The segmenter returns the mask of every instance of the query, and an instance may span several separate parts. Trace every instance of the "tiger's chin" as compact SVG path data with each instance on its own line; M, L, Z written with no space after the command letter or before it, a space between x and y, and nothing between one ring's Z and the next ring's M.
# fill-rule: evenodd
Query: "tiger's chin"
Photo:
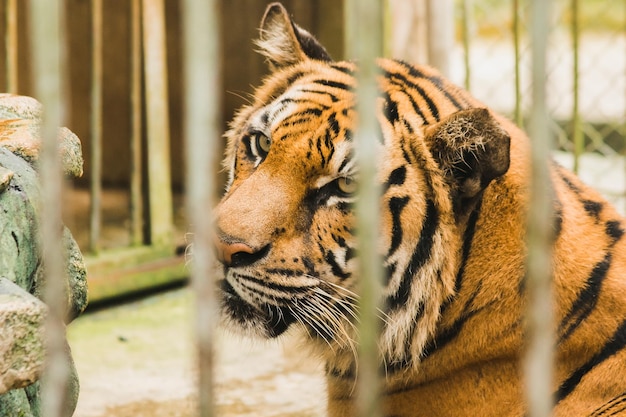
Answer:
M255 336L267 339L275 338L286 332L297 319L289 309L269 304L266 304L260 307L252 305L243 299L226 279L220 280L221 298L221 319L225 328L232 329L240 329L242 334L249 336Z

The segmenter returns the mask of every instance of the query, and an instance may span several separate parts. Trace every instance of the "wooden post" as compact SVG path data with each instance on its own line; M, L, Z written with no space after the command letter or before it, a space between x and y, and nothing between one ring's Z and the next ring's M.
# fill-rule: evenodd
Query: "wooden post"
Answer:
M143 201L142 182L143 178L142 151L142 133L143 129L142 112L141 44L141 0L132 0L131 7L131 48L130 58L131 70L130 78L131 88L130 96L131 104L131 121L130 144L131 161L130 196L131 243L134 247L145 243L143 225Z
M143 32L145 88L146 100L148 181L150 224L150 243L157 246L166 246L171 245L173 228L173 214L171 185L169 116L165 27L164 0L143 0L142 16Z
M91 91L91 119L90 123L91 145L91 166L90 189L90 221L89 248L94 253L98 252L101 229L102 171L102 66L102 12L102 0L92 0L92 68Z

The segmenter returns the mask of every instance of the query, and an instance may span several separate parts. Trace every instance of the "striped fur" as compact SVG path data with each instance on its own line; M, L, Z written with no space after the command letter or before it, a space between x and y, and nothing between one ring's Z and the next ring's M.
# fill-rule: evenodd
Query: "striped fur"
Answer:
M379 118L382 135L378 179L384 190L381 200L381 252L387 274L382 296L381 377L384 382L385 413L389 416L521 416L525 414L519 358L523 350L525 223L530 142L522 131L429 68L381 58ZM353 388L355 383L356 255L352 206L358 174L353 156L355 65L331 61L324 49L307 33L294 24L280 4L270 5L263 20L259 45L274 69L254 95L254 102L239 111L227 133L228 144L224 165L230 175L223 199L216 209L216 250L220 264L223 322L226 327L269 338L304 330L308 345L326 360L329 416L353 415ZM551 162L551 180L554 191L554 273L556 353L554 391L556 416L614 416L626 410L626 248L623 219L603 198L561 167Z

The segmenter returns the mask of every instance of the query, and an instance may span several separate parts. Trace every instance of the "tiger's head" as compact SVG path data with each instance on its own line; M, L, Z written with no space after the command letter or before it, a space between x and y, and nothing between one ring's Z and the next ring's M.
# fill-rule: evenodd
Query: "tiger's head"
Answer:
M281 4L271 4L264 15L257 44L270 63L272 73L256 92L253 103L240 109L227 133L228 143L224 165L229 174L225 195L215 210L215 248L220 265L222 297L221 306L224 325L268 338L275 338L294 326L305 329L310 339L338 361L334 366L349 368L351 357L358 311L354 206L359 175L354 155L356 65L349 62L333 62L324 48L306 31L294 24ZM428 67L413 67L401 61L380 60L378 115L382 134L378 149L378 181L382 187L380 251L386 272L383 294L381 352L386 363L418 361L422 350L434 334L442 305L455 293L455 282L463 249L462 238L468 219L486 187L509 168L509 136L490 112Z

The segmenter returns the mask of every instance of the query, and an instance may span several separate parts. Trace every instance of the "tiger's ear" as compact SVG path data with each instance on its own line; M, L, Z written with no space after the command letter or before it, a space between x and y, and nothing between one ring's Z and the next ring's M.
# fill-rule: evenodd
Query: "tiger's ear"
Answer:
M259 52L267 57L272 69L277 69L309 59L313 59L325 61L333 61L326 50L310 33L296 25L291 19L287 11L281 3L271 3L267 8L261 23L259 40L256 40L256 45L260 48Z
M486 108L475 108L457 112L438 123L427 128L425 134L425 139L430 148L432 154L439 164L445 175L447 180L456 192L455 206L461 205L477 196L490 182L506 173L510 163L510 136L495 119Z

